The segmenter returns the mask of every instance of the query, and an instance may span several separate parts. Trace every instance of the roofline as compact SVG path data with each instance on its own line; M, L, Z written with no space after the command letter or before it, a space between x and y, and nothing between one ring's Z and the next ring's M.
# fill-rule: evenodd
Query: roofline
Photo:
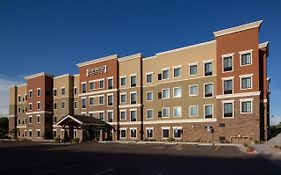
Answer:
M141 53L137 53L135 54L134 54L122 57L118 58L118 61L121 62L127 61L138 58L142 58L142 54Z
M27 86L27 84L25 83L21 84L15 86L20 87Z
M214 32L213 32L215 37L217 37L225 35L234 33L250 29L258 27L259 29L263 21L261 20L258 21L254 22L241 25L225 29Z
M76 64L76 66L80 67L87 66L87 65L100 62L107 61L109 60L118 58L118 55L116 54L112 54L114 55L111 55L100 58L88 61L87 61L80 63Z
M142 59L143 61L150 60L156 58L155 54L154 56L146 57Z
M74 77L72 75L68 74L62 74L64 75L55 76L54 79L65 77L67 76L72 77Z
M259 49L260 49L268 47L269 43L269 41L259 44Z
M76 74L72 76L75 76L73 77L80 76L80 74Z
M62 122L67 118L71 118L72 119L78 123L80 124L84 124L79 120L70 115L66 115L65 117L58 121L55 125L56 126L60 126L58 124Z
M34 75L25 76L24 79L27 80L29 79L38 77L43 76L47 76L53 78L54 76L46 73L44 72L40 72L42 73L32 74Z
M187 49L196 48L194 47L199 47L207 45L216 43L216 40L212 40L210 41L204 42L197 44L187 46L171 50L158 53L156 53L156 56L161 55L168 54L180 51Z

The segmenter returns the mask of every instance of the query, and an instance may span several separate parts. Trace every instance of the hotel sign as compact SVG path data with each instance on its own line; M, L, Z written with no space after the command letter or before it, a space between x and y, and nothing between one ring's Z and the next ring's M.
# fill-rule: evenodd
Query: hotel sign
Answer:
M104 66L96 67L98 68L87 69L87 73L86 71L87 76L95 76L101 74L106 73L107 70L105 69L107 68L105 64Z

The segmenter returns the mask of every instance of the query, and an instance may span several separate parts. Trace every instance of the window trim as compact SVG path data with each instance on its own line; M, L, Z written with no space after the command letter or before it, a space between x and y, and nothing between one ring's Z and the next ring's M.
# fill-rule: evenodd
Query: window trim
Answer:
M174 106L173 109L173 116L174 118L178 118L182 117L182 106ZM180 108L180 114L181 112L180 116L175 116L175 110L176 108Z
M122 92L121 94L120 92L120 104L126 104L127 102L127 93L126 92ZM122 99L121 96L124 95L125 95L125 102L122 102L121 99Z
M214 83L213 82L210 82L202 84L204 85L203 91L204 93L203 94L203 98L206 99L214 98ZM206 91L205 90L205 86L210 84L211 84L212 84L212 96L208 97L205 97Z
M210 118L206 118L206 114L205 107L208 106L212 106L212 118L214 118L214 104L204 104L203 115L204 115L204 119L208 119Z
M181 98L182 96L182 87L180 86L176 87L173 87L173 98ZM180 96L175 96L175 89L178 88L180 89Z
M162 139L166 139L170 138L170 128L172 127L161 127L161 131ZM169 132L167 133L169 133L168 137L163 137L164 135L163 134L163 130L168 130Z
M236 54L232 53L228 53L230 54L225 54L221 56L222 58L222 63L221 61L222 65L222 73L227 73L235 71L234 70L234 55ZM224 58L228 58L226 57L231 57L232 59L232 70L228 71L224 71Z
M120 128L120 138L127 138L127 128ZM122 131L121 133L122 130L125 131L125 137L122 137L122 133L121 135Z
M107 77L107 89L109 89L109 80L112 80L112 88L110 89L114 89L114 77L112 75L111 77Z
M135 127L133 128L128 129L130 130L130 138L133 139L137 139L138 138L137 135L137 128ZM131 130L136 130L136 137L132 137L131 132Z
M132 94L136 94L136 105L137 103L137 91L130 91L130 104L132 104L131 94L132 96Z
M125 109L121 109L119 112L120 117L120 121L126 121L127 119L127 110ZM122 119L121 116L122 116L121 113L124 112L125 112L125 119Z
M37 88L37 97L41 97L42 96L42 92L41 88ZM40 92L40 95L38 95L38 92Z
M87 92L87 82L81 82L81 93L88 93ZM83 92L83 87L84 83L86 88L85 91L86 92Z
M244 99L239 99L240 105L240 114L244 115L249 114L253 114L253 98L248 98ZM244 102L251 102L251 112L243 112L242 109L242 103Z
M199 93L197 92L199 91L198 84L192 84L190 85L189 86L189 96L192 97L198 96ZM190 91L191 93L191 86L196 86L197 87L197 91L196 95L191 95Z
M61 92L61 96L65 96L66 94L66 89L63 85L63 87L60 87ZM62 92L64 89L64 94L62 94Z
M138 121L137 116L138 118L137 109L138 108L134 108L129 110L130 112L130 122L137 122ZM134 111L136 112L136 121L132 121L132 119L131 112Z
M164 88L161 90L162 96L161 94L161 99L170 99L170 88ZM164 98L163 97L163 90L168 90L168 97Z
M162 68L161 71L162 79L160 80L169 80L170 78L170 67L166 68ZM163 72L166 71L167 69L169 73L168 74L168 78L164 79L163 76L164 78L163 74L164 76Z
M62 106L61 104L61 108L62 109L66 109L66 101L62 101L61 103L62 104L64 103L64 108L62 108Z
M37 111L40 110L41 110L41 101L37 101L36 105L37 103ZM40 108L38 108L38 103L39 105Z
M253 64L252 60L253 61L252 57L253 55L253 49L249 49L251 50L240 51L239 53L240 57L240 66L242 67L252 65ZM250 53L251 57L251 58L250 62L252 63L248 64L242 65L242 55L247 54Z
M198 74L198 66L199 62L194 62L196 63L189 63L188 66L189 70L188 71L188 75L194 77L192 76L197 76ZM191 74L193 75L189 74L192 72L190 72L191 68L189 67L194 66L196 65L196 74Z
M213 70L213 66L214 66L213 62L215 61L212 60L205 60L207 61L203 61L203 67L204 65L203 69L204 73L203 71L203 76L205 77L209 77L213 76L214 71ZM212 65L212 72L211 70L212 75L206 75L205 65L209 63L213 64Z
M92 80L87 82L89 83L89 91L93 91L96 90L96 82L98 81ZM93 90L91 87L91 83L93 83Z
M107 110L106 112L107 116L106 117L108 123L109 121L109 117L108 113L110 113L111 111L112 115L112 122L114 122L114 110Z
M154 96L153 91L146 91L146 101L148 101L150 102L154 100ZM151 100L147 100L149 99L147 97L149 96L147 96L149 92L150 93L152 94L152 99Z
M222 80L222 94L225 95L230 95L235 93L234 88L235 87L234 84L234 76L230 77L223 77ZM232 80L232 93L230 94L225 94L224 91L224 81L227 80Z
M92 100L90 100L92 97L95 102L95 96L90 96L88 97L89 101L89 106L94 106L95 103L91 104L90 101Z
M182 68L181 70L182 66L183 65L177 65L172 67L173 69L173 78L180 78L182 77ZM176 77L175 77L174 70L179 68L180 70L180 75Z
M146 84L152 84L153 83L153 72L148 72L145 74L146 76L145 75L146 81L145 80ZM147 82L147 76L150 75L152 76L152 80L151 78L152 81L151 82Z
M234 117L234 111L235 113L234 106L234 100L224 100L226 101L222 101L222 118L225 119L233 119ZM225 117L224 114L224 104L226 103L232 103L232 117Z
M114 94L112 93L108 93L107 96L107 106L110 107L114 106ZM109 96L112 96L112 104L110 105L108 100Z
M137 73L132 73L134 74L130 74L130 86L128 87L133 88L134 88L138 86L138 85L137 81L138 83L137 78ZM136 82L135 86L132 86L132 80L131 82L132 78L133 77L135 76L136 80Z
M87 107L87 97L81 97L81 109L86 109ZM85 103L85 108L83 108L83 105L82 100L85 99L86 105ZM82 113L81 112L81 114L82 114Z
M145 128L146 132L146 138L150 139L154 138L154 127L147 127ZM148 137L147 131L149 130L152 130L152 137Z
M123 87L127 85L127 76L125 75L121 76L120 77L120 87ZM125 78L125 83L126 84L122 85L121 81L122 83L122 78Z
M146 109L146 118L147 120L151 120L154 119L154 109L152 108L148 109ZM152 117L150 118L148 118L148 114L147 116L148 112L148 111L152 111Z
M182 139L183 137L183 130L181 126L175 126L171 127L173 128L172 132L173 130L173 138L176 139ZM175 129L180 130L182 130L181 137L175 137L174 134Z
M238 76L240 77L240 90L243 91L244 90L248 90L253 89L253 74L245 74L247 75L242 75ZM242 85L242 79L245 78L250 78L251 80L251 87L249 88L244 88L243 90Z
M170 118L170 107L162 107L161 112L162 112L161 117L162 118ZM167 109L168 113L168 116L166 117L163 116L164 112L163 113L163 109Z
M37 115L36 116L36 120L37 118L36 123L38 123L42 122L41 121L41 117L40 119L41 115L39 114ZM38 116L39 118L39 122L38 121Z
M198 117L199 115L199 105L189 105L189 114L188 112L189 116L190 117ZM191 108L193 107L197 107L197 115L191 115Z
M77 109L78 103L78 101L74 101L73 108L74 106L74 109ZM75 103L76 103L76 107L75 108Z

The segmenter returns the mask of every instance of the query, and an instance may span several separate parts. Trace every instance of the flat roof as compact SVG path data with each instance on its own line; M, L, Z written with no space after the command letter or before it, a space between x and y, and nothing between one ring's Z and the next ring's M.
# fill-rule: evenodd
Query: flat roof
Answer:
M76 64L76 66L81 67L86 66L91 64L105 61L118 58L118 55L117 54L113 54L113 55L106 56L101 58L94 59L89 61L87 61L80 63Z
M42 72L40 73L39 73L31 75L25 77L23 78L27 80L28 79L29 79L38 77L43 76L53 77L52 78L55 76L45 73L46 72Z

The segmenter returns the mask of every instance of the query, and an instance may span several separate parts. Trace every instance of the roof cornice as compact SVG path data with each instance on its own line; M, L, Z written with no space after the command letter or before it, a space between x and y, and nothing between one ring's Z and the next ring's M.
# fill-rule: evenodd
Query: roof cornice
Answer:
M122 62L134 59L138 58L142 58L142 54L141 53L137 53L137 54L130 55L123 57L118 58L118 61L121 62Z
M116 54L112 54L114 55L111 55L104 57L88 61L76 64L76 66L81 67L96 63L106 61L113 59L119 58L118 57L118 55Z
M43 72L39 73L31 75L24 77L25 80L28 80L29 79L38 77L43 76L47 76L52 78L55 76L45 73L46 72Z

